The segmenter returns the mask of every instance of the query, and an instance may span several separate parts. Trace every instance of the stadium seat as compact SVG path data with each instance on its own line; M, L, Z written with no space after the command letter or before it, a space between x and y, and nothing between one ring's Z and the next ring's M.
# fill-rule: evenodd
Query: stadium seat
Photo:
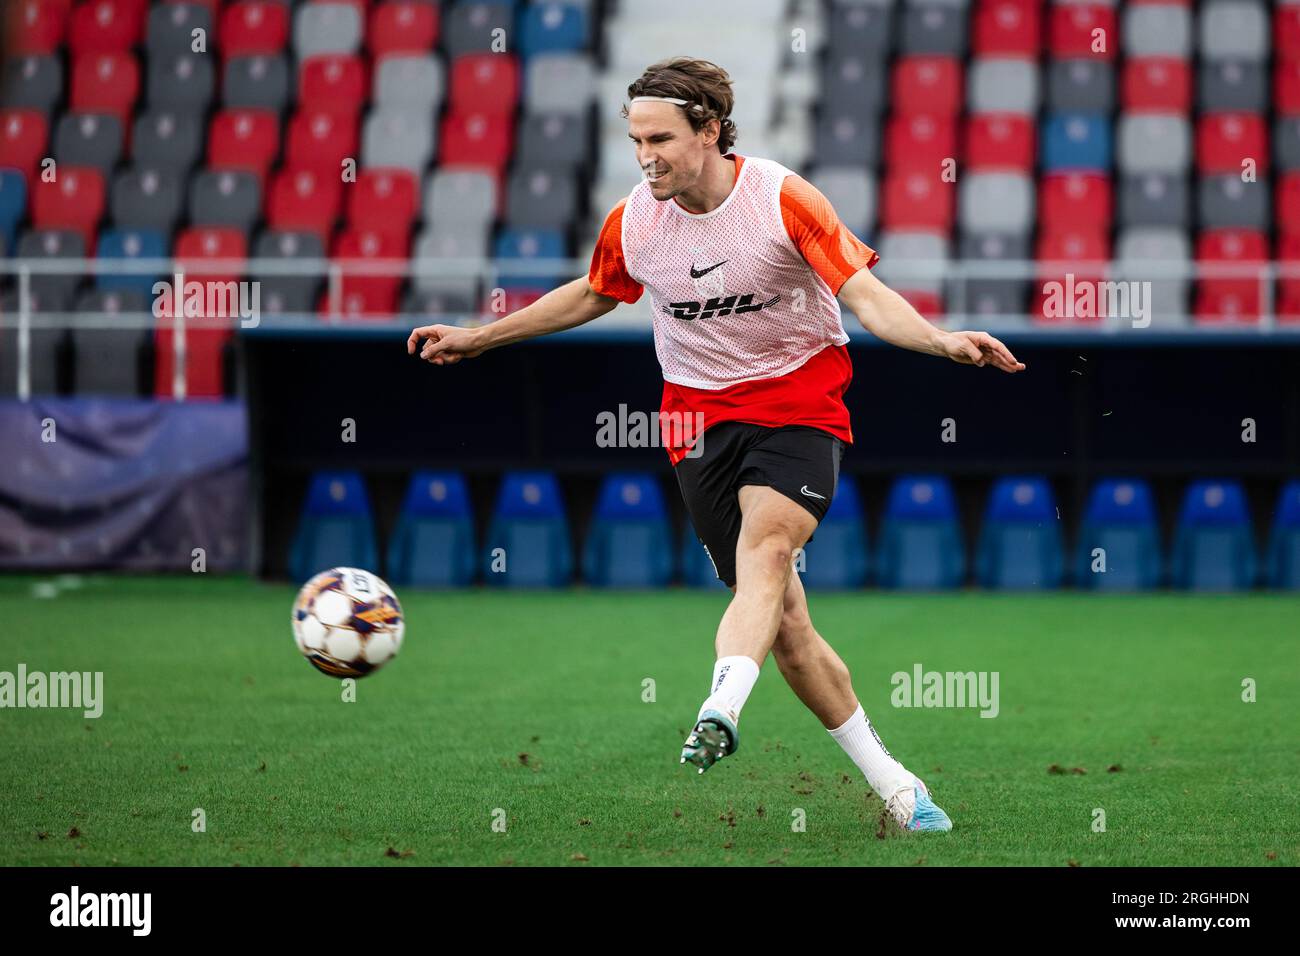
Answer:
M1151 173L1142 175L1128 175L1121 178L1118 208L1118 222L1123 227L1161 227L1187 229L1191 220L1191 199L1189 186L1185 175Z
M498 206L498 179L490 173L484 170L441 168L435 169L426 180L422 203L422 216L435 233L458 233L477 236L484 234L496 218Z
M682 571L682 581L688 587L730 591L718 577L716 570L708 553L688 520L682 531L679 560Z
M67 260L85 258L88 245L84 233L68 228L49 227L29 230L24 233L17 244L16 253L18 257L39 260ZM61 311L69 306L82 277L72 272L32 273L29 288L37 303L33 306L39 311Z
M1292 480L1281 489L1275 511L1270 537L1267 561L1267 583L1269 587L1293 590L1300 589L1300 481Z
M498 36L515 37L515 11L512 4L488 2L459 2L445 11L443 21L443 40L445 48L451 57L469 53L485 53L493 51L494 38Z
M821 75L821 108L824 114L835 116L848 115L860 122L873 120L880 114L887 97L887 63L885 57L868 57L861 53L835 55L828 59Z
M140 41L143 27L143 5L124 0L92 0L73 9L68 31L68 47L73 55L128 51Z
M952 488L947 479L939 476L906 476L896 479L891 488L882 521L876 566L879 585L889 589L930 590L954 588L964 581L966 570L966 557Z
M245 170L256 174L260 184L264 182L267 173L280 151L280 117L270 110L228 109L220 112L213 118L209 129L208 150L208 164L213 169Z
M166 238L162 233L151 230L128 230L110 229L103 232L100 237L96 256L107 265L107 260L160 259L168 258ZM96 279L96 287L102 290L119 290L134 291L151 301L153 285L157 278L154 273L124 272L101 272Z
M97 225L105 209L105 190L104 177L94 168L65 166L61 168L56 181L48 182L39 178L33 182L30 193L32 223L38 229L68 229L80 232L88 255L93 252Z
M1185 325L1188 310L1187 301L1188 279L1179 277L1153 278L1148 263L1168 264L1172 268L1189 268L1191 261L1191 247L1185 232L1180 229L1154 228L1132 228L1121 231L1116 250L1118 266L1113 277L1119 280L1133 282L1150 282L1151 320L1160 326Z
M221 52L225 58L231 58L261 55L278 55L286 50L289 30L289 5L276 0L242 0L225 6L221 12L220 29Z
M564 257L566 253L563 234L557 229L524 229L506 228L501 231L493 245L493 257L501 261L501 272L497 283L504 288L552 288L564 280L560 263L553 262ZM520 272L511 272L510 259L522 262L529 260L550 260L556 271L549 270Z
M1111 130L1106 116L1087 114L1056 114L1048 114L1042 133L1041 160L1044 172L1055 172L1077 170L1105 172L1111 168Z
M362 476L356 472L318 472L312 476L291 547L289 559L290 575L297 581L306 581L321 571L336 567L375 568L378 561L374 522Z
M1238 482L1209 480L1193 482L1186 491L1176 530L1172 558L1172 579L1175 587L1201 591L1225 591L1247 589L1255 583L1256 559L1252 528L1242 487Z
M1263 64L1230 60L1217 62L1206 62L1201 65L1198 78L1198 108L1204 112L1232 112L1259 113L1267 109L1268 95L1266 73Z
M917 229L949 231L953 223L955 200L955 184L942 179L938 166L932 169L914 169L907 166L887 173L882 189L881 220L882 227L894 230L905 229Z
M104 113L116 116L125 128L128 123L138 95L140 82L138 65L131 53L94 53L75 60L72 66L69 105L72 110L83 113Z
M283 54L255 54L246 56L234 56L227 60L223 69L222 92L223 105L228 108L268 109L278 113L283 111L288 103L290 95L290 81L288 61ZM280 0L270 0L276 4Z
M559 486L554 475L548 472L512 472L504 475L489 528L484 559L485 579L492 586L538 588L566 586L571 580L573 559L569 532Z
M1192 139L1190 125L1184 116L1141 112L1124 115L1119 121L1117 134L1118 138L1117 160L1120 171L1127 174L1156 173L1183 174L1190 168L1192 157Z
M185 170L177 170L136 166L118 173L113 183L110 201L110 214L115 225L121 228L153 230L169 239L184 210L185 197L181 185Z
M954 301L964 300L964 308L959 306L955 309L979 315L984 321L1001 325L1025 325L1029 277L1020 278L1013 277L993 278L976 278L965 281L963 288L955 281L950 295ZM1012 260L1023 260L1030 257L1029 236L990 232L986 233L967 231L962 236L960 250L961 257L974 262L994 262Z
M1179 59L1160 57L1128 59L1124 65L1121 83L1121 100L1123 109L1129 113L1144 112L1186 114L1190 111L1192 99L1191 72L1186 62Z
M339 213L342 199L342 184L338 175L330 175L306 168L298 169L281 169L273 178L268 194L266 216L269 227L279 230L315 232L324 243L329 240Z
M880 139L878 123L875 116L861 116L850 113L835 113L825 110L816 123L813 153L819 161L829 165L868 168L876 166L880 159Z
M1242 174L1244 160L1252 160L1259 175L1268 169L1270 154L1267 130L1262 117L1244 113L1217 113L1204 116L1198 122L1196 137L1197 168L1203 174Z
M207 42L212 42L214 22L212 12L206 7L197 3L177 2L167 2L152 6L148 15L146 34L146 48L149 56L164 56L191 52L193 47L193 31L202 30Z
M874 59L883 59L889 55L894 11L892 4L848 4L832 3L828 12L826 34L829 55L834 59L842 57L867 55Z
M75 392L79 395L115 396L133 398L139 396L142 377L142 358L151 334L144 328L73 328L71 332L74 361L73 382ZM75 307L82 316L130 316L138 320L147 318L150 312L149 299L132 291L92 291L83 295Z
M1121 35L1126 56L1130 58L1156 57L1187 60L1192 54L1192 11L1181 2L1161 3L1125 3Z
M24 175L15 169L0 168L0 243L2 247L0 254L7 254L14 246L17 227L26 214L28 192Z
M319 176L338 179L344 159L357 157L358 139L358 126L352 115L319 109L297 111L289 122L286 137L285 168L308 170Z
M911 165L924 169L941 169L944 160L958 156L957 125L955 120L947 118L937 118L928 114L900 114L896 114L887 124L885 140L885 161L888 166Z
M976 113L1011 113L1032 117L1036 116L1039 105L1039 73L1037 64L1028 60L1004 58L978 58L971 63L969 85L969 109Z
M1063 568L1062 536L1051 489L1046 479L1039 477L1001 478L992 489L981 532L976 560L976 576L980 586L997 589L1048 589L1060 586Z
M439 164L482 167L498 173L504 169L509 159L513 144L513 123L507 118L478 113L448 113L443 119L438 138Z
M538 166L575 171L591 162L589 124L585 115L549 112L525 116L519 125L519 139L515 154L516 162L523 167Z
M171 170L180 175L186 174L200 160L202 145L202 128L199 117L166 110L144 112L138 115L132 128L131 146L132 156L136 163L155 169Z
M15 2L6 13L6 39L10 54L47 55L57 52L63 42L68 24L66 12L59 5L41 0L22 0L21 4Z
M237 229L246 236L260 217L262 206L262 190L258 176L254 172L231 169L211 169L199 172L191 179L188 205L189 217L192 224L199 226L227 226Z
M1069 113L1110 113L1114 106L1115 96L1115 73L1110 63L1093 58L1057 60L1049 65L1047 84L1047 109L1052 112Z
M1200 177L1198 185L1198 218L1203 228L1237 228L1257 230L1268 230L1271 217L1269 187L1265 178L1253 183L1244 183L1239 172L1235 174L1208 175ZM1283 197L1282 189L1287 182L1284 176L1279 191L1279 212L1288 207ZM1287 223L1297 220L1293 215L1279 216L1279 222L1285 230ZM1290 198L1300 202L1300 194Z
M507 185L505 220L510 226L520 228L545 228L572 221L576 217L579 207L578 184L570 172L542 167L519 168L510 175Z
M805 547L800 577L805 587L814 590L844 590L860 588L866 584L869 572L869 555L865 513L861 504L856 480L841 472L831 504L824 518L818 525L812 538Z
M960 61L953 57L933 56L907 56L898 58L893 69L892 92L894 110L904 114L926 113L939 117L953 117L960 112L962 103L962 74Z
M960 195L960 224L967 232L1024 235L1032 228L1034 208L1033 188L1028 176L1013 172L1001 173L980 171L970 173L961 180Z
M1033 170L1036 152L1036 132L1033 123L1026 117L1013 114L985 113L968 117L964 147L964 164L968 170L985 172L996 171L1017 171L1029 173Z
M512 116L520 98L520 77L518 61L512 57L491 53L460 56L451 63L448 102L452 111L466 114L475 112L491 116Z
M441 60L432 54L418 55L386 55L377 64L374 73L372 97L374 106L383 109L399 109L407 111L435 113L439 110L446 95L446 84Z
M1158 526L1150 488L1145 481L1128 479L1106 479L1094 486L1078 535L1074 572L1076 585L1088 590L1129 591L1150 589L1160 585L1161 561Z
M122 122L115 115L68 112L62 116L55 128L53 157L59 165L96 168L105 178L111 173L122 156L124 133Z
M1111 184L1108 178L1102 175L1073 172L1058 174L1045 174L1041 180L1038 200L1039 220L1047 233L1067 228L1079 230L1109 230L1112 205Z
M172 109L200 116L206 113L213 99L215 88L215 73L214 58L207 54L184 53L168 56L153 57L149 60L147 79L147 105L152 109ZM236 102L227 96L226 106L258 106L264 104Z
M1040 4L1034 0L992 0L979 3L974 15L972 51L979 56L1016 56L1036 59L1040 50Z
M299 3L294 9L293 38L294 52L300 60L307 60L313 56L334 54L349 55L355 54L360 49L363 32L363 20L360 8L349 3L321 2Z
M1240 59L1258 62L1268 56L1268 20L1262 4L1246 0L1211 0L1201 8L1198 20L1200 53L1205 60Z
M653 475L642 473L616 473L606 477L602 484L583 551L583 576L587 584L604 588L651 588L666 586L673 574L674 552L664 499L658 481Z
M1261 313L1264 284L1256 272L1267 264L1268 257L1268 241L1263 232L1238 229L1212 229L1203 231L1196 242L1197 262L1207 265L1239 265L1246 271L1240 276L1208 276L1198 282L1195 310L1198 321L1256 321Z
M583 117L587 114L596 96L596 78L594 65L589 54L546 53L533 56L525 64L523 93L524 113L529 114L548 112L576 114Z
M473 582L477 569L478 550L475 543L471 508L464 478L460 473L423 471L414 474L410 481L387 554L387 573L392 584L422 587L463 587Z
M351 116L357 115L366 100L367 86L365 66L357 55L333 53L316 55L302 61L299 70L298 103L300 108L332 111Z
M368 316L387 315L397 311L397 297L402 278L400 271L408 256L408 238L405 233L396 234L391 225L382 231L352 228L345 229L336 238L332 252L333 261L345 267L341 282L341 292L345 298L360 296L364 301L362 312ZM394 274L358 274L347 270L348 265L380 264L393 266Z
M1048 48L1054 59L1082 58L1113 59L1120 53L1115 38L1119 35L1114 8L1101 3L1056 3L1051 6L1048 23Z
M366 36L367 46L375 58L398 56L404 54L425 54L432 50L438 37L440 9L437 5L407 0L395 0L395 2L382 2L371 8Z
M29 184L37 179L41 163L46 154L46 146L49 135L49 127L46 117L36 110L26 109L6 109L0 115L0 166L15 169L22 173Z
M934 55L960 57L964 55L967 43L966 10L962 8L942 3L909 3L904 6L898 40L898 52L903 55Z
M48 115L62 97L64 89L64 77L58 58L52 55L34 55L10 58L5 65L2 87L3 95L3 104L6 108L34 110Z

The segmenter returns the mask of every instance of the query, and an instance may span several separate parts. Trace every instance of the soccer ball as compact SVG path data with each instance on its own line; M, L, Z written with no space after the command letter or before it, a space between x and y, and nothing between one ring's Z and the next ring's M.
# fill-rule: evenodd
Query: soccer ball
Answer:
M341 678L366 676L378 669L400 650L404 629L401 607L392 589L379 577L365 570L341 567L318 573L302 587L294 604L292 626L298 650L322 673Z

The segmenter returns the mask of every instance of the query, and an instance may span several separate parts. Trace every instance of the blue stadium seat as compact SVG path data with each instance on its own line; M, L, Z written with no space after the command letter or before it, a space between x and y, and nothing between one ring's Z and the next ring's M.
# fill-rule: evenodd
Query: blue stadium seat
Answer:
M485 579L489 585L524 588L560 587L570 583L573 563L570 535L558 483L554 475L548 472L512 472L503 477L488 535L485 559ZM503 562L505 570L493 570Z
M1257 565L1251 523L1243 489L1237 481L1196 481L1189 486L1185 495L1175 536L1172 575L1174 587L1204 591L1229 591L1252 587L1255 581Z
M882 524L877 563L879 582L883 588L926 590L953 588L961 585L966 573L966 559L953 492L948 480L940 476L904 476L896 480L890 491Z
M4 168L0 170L0 237L5 251L14 250L16 242L17 224L25 218L27 207L27 191L25 175L17 169Z
M1080 113L1057 113L1048 115L1042 133L1042 168L1044 173L1072 170L1109 172L1112 162L1111 124L1108 116Z
M538 54L575 52L587 49L589 29L588 11L575 4L535 3L529 5L523 13L519 49L524 59Z
M612 474L603 483L584 549L583 565L585 581L593 586L609 588L653 588L666 586L673 573L674 556L665 503L659 484L652 475L640 473Z
M374 524L363 480L358 472L318 472L312 477L290 553L290 571L296 581L304 582L320 571L342 566L374 570L378 562Z
M412 476L388 552L387 573L392 583L425 587L462 587L471 583L475 574L478 552L475 546L471 508L464 479L459 473L423 471Z
M992 489L981 535L976 560L977 579L981 586L1000 589L1037 589L1056 588L1061 582L1064 562L1062 536L1051 489L1046 479L1041 477L1010 477L999 480Z
M1275 588L1300 589L1300 480L1293 480L1285 485L1280 493L1271 534L1268 558L1268 585Z
M683 582L687 587L729 590L719 578L711 560L689 521L682 531L681 541L680 562Z
M536 288L549 289L561 283L563 277L560 272L540 274L527 272L513 273L508 272L509 260L561 260L567 255L565 240L562 232L557 229L521 229L505 228L494 242L493 255L502 262L502 272L497 283L502 288Z
M805 548L804 570L800 574L804 587L816 590L860 588L865 585L869 571L869 554L867 545L866 518L861 505L856 482L849 476L841 474L831 505L825 517L816 529L813 538Z
M107 229L101 232L97 249L98 259L105 260L164 259L169 256L162 234L154 230L134 229ZM155 274L122 271L118 273L101 273L97 276L96 287L104 291L121 290L135 290L151 302L154 298L153 287L158 278Z
M1129 591L1158 587L1161 575L1161 559L1158 528L1151 490L1146 481L1125 479L1109 479L1098 482L1094 488L1080 529L1075 558L1075 582L1083 589ZM1104 572L1093 570L1094 562L1104 559ZM1104 555L1093 556L1094 549L1102 549Z

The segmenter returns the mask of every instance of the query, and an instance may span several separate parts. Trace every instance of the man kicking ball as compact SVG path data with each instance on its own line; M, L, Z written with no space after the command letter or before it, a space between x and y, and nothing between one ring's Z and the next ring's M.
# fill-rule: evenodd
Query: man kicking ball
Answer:
M1012 373L1024 369L1001 342L983 332L942 332L871 274L878 256L841 224L826 197L799 176L772 160L736 155L732 84L725 70L707 61L681 57L652 65L628 89L627 126L644 179L607 215L588 273L491 325L473 329L437 325L415 328L407 350L436 365L451 364L499 346L581 325L650 290L655 344L665 380L660 420L703 422L698 455L683 429L662 429L690 519L720 578L735 593L717 629L712 686L680 755L701 772L739 749L739 716L769 652L792 689L854 761L901 828L950 831L952 822L930 797L925 785L888 752L858 703L846 665L814 628L793 560L825 515L834 496L844 446L853 440L843 396L853 375L837 295L870 333L897 346Z

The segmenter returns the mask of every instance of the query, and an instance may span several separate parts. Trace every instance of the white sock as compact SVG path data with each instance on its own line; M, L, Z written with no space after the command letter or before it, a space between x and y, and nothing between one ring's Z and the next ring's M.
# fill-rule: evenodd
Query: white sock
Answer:
M854 714L841 726L828 732L842 747L861 771L874 791L885 801L898 789L912 785L912 774L887 751L860 705Z
M710 694L701 707L700 716L707 709L717 710L727 715L736 724L742 709L759 675L760 669L758 664L746 655L720 657L715 663Z

